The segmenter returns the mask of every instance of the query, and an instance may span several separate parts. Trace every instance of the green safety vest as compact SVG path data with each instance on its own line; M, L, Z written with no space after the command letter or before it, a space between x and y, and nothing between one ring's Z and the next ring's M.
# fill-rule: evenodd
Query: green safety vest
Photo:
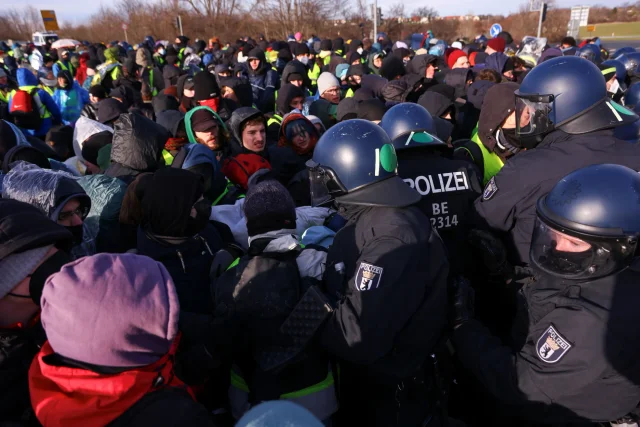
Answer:
M488 150L481 141L478 135L478 128L477 125L472 134L471 141L476 144L480 151L482 157L483 173L483 185L486 185L491 179L494 176L499 172L504 165L504 163L498 155ZM471 157L475 163L478 163L480 159L476 159L478 151L474 149L470 149L463 146L456 149L465 149ZM475 157L472 151L477 152Z
M274 114L272 118L270 118L267 122L267 127L271 126L271 124L276 124L281 125L283 118L280 116L276 114Z
M154 85L154 74L153 67L150 67L149 80L149 84L150 88L152 91L152 96L156 96L158 92Z
M317 80L321 74L321 70L317 63L314 63L314 64L313 68L308 71L308 76L311 81L311 83L313 86L317 85Z
M174 160L174 157L168 150L164 149L162 151L162 155L166 165L169 166L171 166Z
M45 91L50 95L53 96L54 92L54 90L50 87L43 84L39 86L39 87Z
M350 98L354 96L354 92L352 88L349 88L346 93L344 97L346 100L346 98Z
M42 119L46 119L52 117L52 115L39 98L37 91L33 93L33 97L38 97L37 105L39 109L40 116ZM25 91L29 93L35 89L40 89L36 86L20 86L19 89ZM16 94L16 90L11 91L11 99Z
M69 61L69 67L67 68L62 61L57 61L56 64L58 64L63 71L69 71L74 79L75 77L75 75L73 67L71 63Z

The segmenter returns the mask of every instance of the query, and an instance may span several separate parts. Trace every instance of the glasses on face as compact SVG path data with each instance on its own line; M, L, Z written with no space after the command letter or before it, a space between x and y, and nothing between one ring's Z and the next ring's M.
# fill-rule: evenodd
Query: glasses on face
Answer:
M79 217L80 219L84 220L87 216L89 212L89 208L85 206L86 207L79 207L74 210L70 211L62 212L59 215L58 220L61 221L65 221L72 218L75 215Z

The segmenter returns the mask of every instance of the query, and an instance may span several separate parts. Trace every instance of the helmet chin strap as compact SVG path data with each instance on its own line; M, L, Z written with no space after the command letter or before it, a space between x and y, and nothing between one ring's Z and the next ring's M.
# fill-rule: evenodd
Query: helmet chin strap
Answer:
M495 135L496 143L497 147L502 153L509 152L512 154L517 154L520 150L520 148L514 146L508 142L502 131L502 128L498 128Z

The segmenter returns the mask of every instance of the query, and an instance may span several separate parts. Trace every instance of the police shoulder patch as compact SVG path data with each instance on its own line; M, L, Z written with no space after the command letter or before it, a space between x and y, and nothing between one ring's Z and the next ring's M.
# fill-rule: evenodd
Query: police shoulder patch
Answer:
M572 344L563 337L560 334L553 324L551 324L540 337L537 342L536 347L538 356L543 362L551 364L558 362L572 347Z
M383 272L383 268L370 264L363 262L361 262L355 277L355 286L358 291L366 291L378 288L380 284Z
M498 188L495 182L495 176L490 180L485 187L483 194L483 200L490 200L498 190Z

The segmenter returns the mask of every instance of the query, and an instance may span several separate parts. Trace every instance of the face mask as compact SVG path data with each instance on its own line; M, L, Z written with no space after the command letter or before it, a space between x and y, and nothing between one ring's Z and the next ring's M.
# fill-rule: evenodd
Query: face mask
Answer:
M42 293L46 280L55 273L59 272L64 265L71 261L70 255L62 251L58 251L44 262L31 274L29 290L30 295L34 303L39 306Z
M306 66L307 64L308 66L309 61L309 57L305 56L304 56L300 58L300 62Z
M161 55L164 56L166 52L164 49L161 49L157 52Z
M403 58L403 60L402 60L404 65L406 66L409 62L411 60L407 58Z
M73 245L77 245L83 242L83 226L81 223L80 225L72 226L65 226L65 228L69 231L70 231L73 236Z
M362 55L363 53L363 49L364 48L361 47L357 48L357 50L358 54Z
M208 107L212 109L213 111L217 113L219 105L220 99L217 97L203 101L199 101L199 105Z
M193 207L196 211L196 217L190 217L188 222L187 231L188 235L194 235L202 231L207 225L209 221L211 214L211 201L203 198L203 199L195 203Z

